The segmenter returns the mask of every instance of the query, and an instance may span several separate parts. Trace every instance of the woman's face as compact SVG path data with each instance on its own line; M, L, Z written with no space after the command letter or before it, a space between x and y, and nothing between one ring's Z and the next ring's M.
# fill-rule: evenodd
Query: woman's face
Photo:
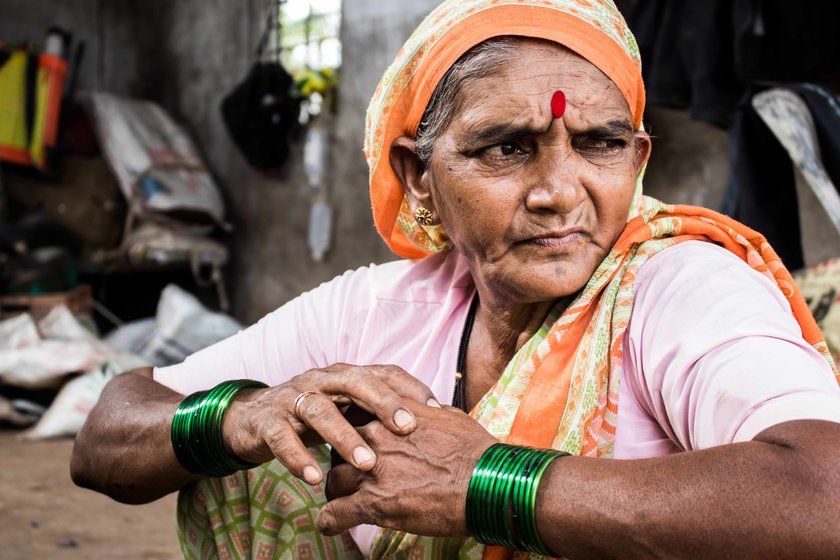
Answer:
M587 60L558 45L526 40L520 43L510 61L495 73L466 83L461 92L461 108L434 146L433 155L419 182L427 188L430 202L456 248L467 258L476 282L500 297L521 303L546 301L572 294L582 288L618 238L626 222L637 175L650 150L649 136L634 130L628 105L615 84ZM551 98L558 89L565 93L568 106L562 118L552 116Z

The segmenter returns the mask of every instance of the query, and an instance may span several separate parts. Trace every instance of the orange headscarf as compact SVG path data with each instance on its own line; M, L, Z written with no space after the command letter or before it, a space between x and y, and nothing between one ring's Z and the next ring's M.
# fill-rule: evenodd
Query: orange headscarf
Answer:
M419 258L440 249L440 244L420 233L408 232L405 223L413 223L413 217L407 212L402 185L390 166L389 151L393 141L403 135L414 137L429 101L439 82L456 61L473 46L495 36L514 35L554 41L578 53L597 67L615 83L627 101L635 127L641 126L645 97L638 46L625 21L611 0L447 0L431 13L411 36L381 80L368 109L365 152L370 171L370 192L376 228L390 248L399 255L408 258Z

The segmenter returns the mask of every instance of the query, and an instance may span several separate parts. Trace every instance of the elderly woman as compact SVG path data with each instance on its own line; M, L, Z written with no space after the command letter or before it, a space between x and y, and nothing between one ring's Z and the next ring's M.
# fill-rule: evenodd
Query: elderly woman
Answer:
M72 467L74 481L130 503L145 502L179 489L179 532L186 557L288 557L525 558L524 552L575 557L839 557L840 547L840 391L832 359L791 277L761 236L710 210L665 205L641 195L641 180L652 142L641 126L645 94L635 40L610 0L450 0L428 15L385 75L369 108L366 146L375 223L386 243L406 260L352 271L297 298L238 335L168 368L132 372L112 380L77 440Z

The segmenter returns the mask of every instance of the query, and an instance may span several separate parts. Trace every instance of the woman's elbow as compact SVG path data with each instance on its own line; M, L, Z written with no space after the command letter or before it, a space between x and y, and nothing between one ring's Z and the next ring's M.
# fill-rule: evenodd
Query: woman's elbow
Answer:
M817 558L840 558L840 481L840 469L838 463L840 444L840 423L816 420L804 420L784 423L769 429L757 436L757 440L775 444L781 451L785 461L777 463L772 476L778 485L777 503L772 506L782 509L786 529L801 537L803 549L810 547L810 553L803 556Z
M95 446L90 445L90 438L87 432L87 422L80 432L76 436L72 451L70 462L70 476L73 483L80 487L102 492L102 488L98 483L100 479L99 473L96 472L96 466L102 464L94 456L96 450Z
M92 490L105 495L118 502L131 505L137 505L149 503L165 495L164 493L153 493L139 492L135 484L121 482L108 475L109 468L105 466L104 461L96 456L95 447L88 446L84 435L80 434L74 445L70 463L70 476L73 483L82 488Z

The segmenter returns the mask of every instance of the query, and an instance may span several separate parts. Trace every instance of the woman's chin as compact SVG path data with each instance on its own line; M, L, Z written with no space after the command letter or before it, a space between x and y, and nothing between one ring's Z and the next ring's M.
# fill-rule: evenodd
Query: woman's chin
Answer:
M501 295L512 303L535 303L552 301L570 296L580 291L585 285L600 262L593 264L589 257L579 259L557 259L540 262L523 262L507 267L507 273L501 279L498 275L486 285L500 287Z

